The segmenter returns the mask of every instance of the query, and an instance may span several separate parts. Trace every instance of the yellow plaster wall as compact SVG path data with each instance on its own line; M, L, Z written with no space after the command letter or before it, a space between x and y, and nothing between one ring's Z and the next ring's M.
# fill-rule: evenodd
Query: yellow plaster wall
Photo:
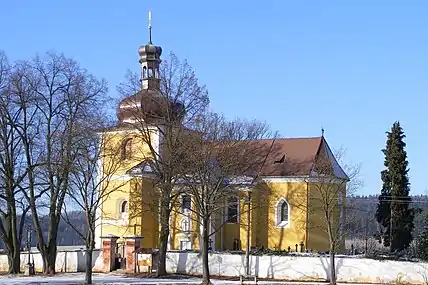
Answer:
M268 228L269 220L269 215L265 213L267 213L269 205L268 204L269 202L268 195L270 195L270 189L266 185L262 185L257 187L253 193L252 206L252 235L251 237L252 245L258 248L268 248L269 232Z
M234 243L235 239L238 240L238 247L245 250L246 244L247 220L248 206L246 202L247 193L245 191L241 191L237 190L233 195L239 198L238 219L238 223L223 222L223 227L221 237L223 245L223 249L230 250L234 250ZM227 212L226 209L221 220L225 221L227 218ZM227 197L225 197L225 201L227 201ZM227 205L227 203L224 204Z
M143 236L142 245L143 248L156 248L158 241L158 197L157 192L151 180L147 179L133 179L130 197L130 209L129 207L130 223L132 227L136 223L136 234Z
M175 250L179 250L179 245L180 239L187 238L186 234L181 229L180 223L186 216L182 213L181 208L181 200L178 198L172 210L171 215L170 231L171 241L171 249ZM190 229L191 233L189 233L192 246L192 249L199 249L199 232L200 224L198 220L197 214L194 212L189 212L191 228ZM191 207L195 210L194 200L192 199Z
M104 175L103 189L109 195L104 197L102 207L102 214L101 235L105 235L112 234L121 237L129 235L144 235L143 247L153 248L157 246L157 207L153 208L154 188L149 180L133 179L126 176L126 171L150 156L150 152L148 146L144 143L142 138L143 134L137 131L119 131L104 133L101 137L102 149L103 153L102 160L102 171ZM121 159L122 143L126 138L132 138L131 151L128 158L124 160ZM120 216L120 203L125 200L128 201L128 213L129 217L126 224L123 221ZM154 145L158 139L158 133L151 133L151 139Z
M127 222L128 225L123 224L119 223L122 221L120 214L120 204L125 200L129 201L129 196L132 184L130 180L112 180L108 182L108 188L117 190L111 191L109 195L104 197L103 201L102 214L102 235L110 235L108 234L116 235L120 237L125 236L131 234L133 229L129 228L129 218Z
M129 201L130 194L132 185L131 180L121 180L119 179L115 180L108 181L108 185L106 181L103 186L111 190L108 195L104 196L102 206L103 204L102 219L116 219L120 218L120 203L125 200Z
M240 209L240 231L239 235L241 240L240 239L241 248L242 250L246 250L247 246L247 240L248 226L250 226L250 246L254 245L253 244L253 240L251 234L254 230L254 215L251 214L256 210L254 206L254 197L251 198L252 201L250 209L247 200L248 198L246 194L245 196L242 200L241 198ZM250 225L248 225L248 214L250 210Z
M286 250L289 246L294 250L295 244L299 244L299 251L301 240L306 244L307 183L301 182L276 182L274 183L267 183L257 186L252 192L250 219L250 246L253 247ZM222 229L223 249L227 249L232 250L234 239L239 239L241 249L245 250L247 245L248 213L248 206L245 198L248 192L242 192L241 196L239 212L239 224L232 224L226 223ZM276 214L275 210L278 202L282 197L288 201L290 209L290 227L284 228L278 228L276 225ZM221 243L216 238L216 248L220 248Z
M330 251L330 241L328 233L328 220L331 224L332 228L332 232L337 233L337 228L344 222L340 223L340 210L338 202L339 195L343 199L346 192L346 184L335 184L324 182L319 183L312 183L309 185L308 222L308 241L307 248L319 251ZM336 240L336 251L340 253L344 251L345 247L345 240L343 234L333 234L333 240ZM330 216L327 220L326 216L326 212L328 212Z
M259 216L268 215L266 228L268 232L268 248L282 250L287 250L289 246L293 249L295 249L295 245L306 241L306 222L307 188L307 184L303 182L278 182L274 183L266 183L266 187L270 190L270 195L264 196L261 199L267 199L264 204L268 206L268 209L261 209ZM275 208L282 197L288 202L290 209L290 213L289 217L290 223L290 227L278 228L276 224Z
M148 145L145 143L143 138L146 134L136 131L124 131L120 132L111 132L103 134L103 148L104 152L103 159L103 167L104 171L113 172L117 175L121 175L127 173L125 172L143 160L143 159L151 157L151 153ZM131 155L126 160L121 160L122 142L128 138L132 138L131 147ZM158 133L153 131L150 134L151 145L155 145L159 138Z

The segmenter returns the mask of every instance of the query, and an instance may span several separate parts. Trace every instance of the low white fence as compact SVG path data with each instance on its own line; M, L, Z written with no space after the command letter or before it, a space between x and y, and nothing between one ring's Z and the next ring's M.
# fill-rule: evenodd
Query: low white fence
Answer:
M56 261L56 272L81 272L85 271L86 267L85 258L86 258L86 254L85 250L79 249L74 250L58 251ZM31 262L35 261L34 262L36 272L42 272L43 261L41 255L38 251L32 251L28 256L28 252L21 252L21 271L24 271L30 257ZM6 254L0 254L0 272L8 272L8 259ZM92 261L94 266L100 256L101 251L97 249L93 251Z
M424 263L393 261L380 261L371 259L354 257L337 257L335 262L336 264L336 275L339 282L372 283L382 284L392 282L399 280L410 282L414 284L425 284L428 280L428 264ZM330 264L329 257L299 256L252 256L250 261L251 273L261 278L266 278L295 281L324 281L328 279L330 268ZM245 255L223 254L210 254L209 259L210 272L212 275L227 276L237 276L245 274ZM198 275L202 274L202 263L199 254L195 253L173 252L169 252L167 256L167 269L169 273L182 273L194 275Z

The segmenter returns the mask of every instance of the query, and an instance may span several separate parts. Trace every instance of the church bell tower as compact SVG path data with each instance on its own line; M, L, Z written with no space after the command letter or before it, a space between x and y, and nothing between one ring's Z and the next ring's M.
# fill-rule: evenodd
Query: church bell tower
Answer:
M140 57L139 62L141 65L141 78L142 90L159 90L160 86L160 79L159 68L161 61L160 57L162 53L162 49L160 46L156 46L152 44L152 35L151 16L151 12L149 12L148 23L149 36L149 40L148 44L141 46L138 51Z

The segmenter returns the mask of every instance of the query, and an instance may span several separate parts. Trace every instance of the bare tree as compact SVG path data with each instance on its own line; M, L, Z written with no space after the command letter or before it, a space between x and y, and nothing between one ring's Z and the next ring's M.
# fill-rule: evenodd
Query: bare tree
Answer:
M329 278L330 284L336 284L336 277L335 254L340 250L344 250L345 238L345 229L350 224L355 223L355 216L348 216L347 213L355 206L346 202L346 197L353 194L361 185L361 181L358 177L360 168L359 165L345 164L343 160L345 152L342 148L334 155L325 143L325 148L321 148L316 158L312 172L307 181L312 183L309 190L310 196L308 203L309 224L308 226L314 230L318 229L320 233L328 235L328 242L330 261L330 267ZM342 161L342 165L338 164Z
M184 166L181 159L185 154L186 150L184 143L188 135L192 133L189 129L194 125L199 116L209 104L208 93L205 87L200 85L195 73L187 61L180 61L176 55L171 53L169 59L160 64L159 73L159 89L141 90L139 76L129 74L127 83L121 85L118 89L121 94L127 98L122 103L135 108L126 111L132 114L133 121L128 125L138 132L134 135L142 144L142 148L147 148L148 152L141 151L134 159L147 162L150 166L153 184L158 193L156 201L157 205L150 205L154 209L159 209L160 232L159 237L159 260L157 268L157 276L166 275L166 254L170 229L170 219L172 208L177 197L176 187L179 179L182 175ZM132 209L133 215L141 215L141 209ZM158 136L159 140L153 139Z
M346 236L346 249L351 249L351 254L354 254L355 251L364 252L366 256L372 253L375 248L376 250L376 241L375 237L376 233L376 221L375 216L376 208L376 204L370 203L365 204L361 203L361 199L358 197L351 197L348 195L346 211L347 222L345 226ZM371 200L365 199L369 202Z
M187 143L187 152L186 163L189 167L186 174L183 178L185 186L183 190L191 196L194 204L189 210L195 214L197 222L201 224L202 228L200 233L203 268L203 284L211 284L210 279L208 259L209 243L209 237L222 227L227 220L223 215L224 210L227 205L227 197L235 192L243 196L243 188L250 187L257 177L257 170L261 170L263 163L263 158L269 154L270 149L254 143L254 141L272 136L268 127L264 122L239 120L229 121L222 116L212 113L206 113L198 122L195 127L198 135L192 136Z
M72 169L78 153L78 143L81 139L82 133L80 126L92 116L94 110L101 109L107 89L105 81L97 79L79 66L75 61L54 53L47 53L45 58L37 57L29 61L19 63L16 71L14 85L18 103L22 109L23 117L17 128L23 145L27 172L25 197L30 207L31 215L37 238L37 246L43 258L43 273L55 274L55 264L57 249L57 240L58 228L64 203L69 186ZM48 219L48 229L43 229L40 218L45 214L43 210L47 210Z
M113 192L119 191L123 184L121 183L111 183L113 177L121 166L121 162L120 157L121 153L120 148L115 142L115 135L108 134L97 136L94 127L100 125L95 122L90 122L87 127L82 130L86 132L87 136L82 138L78 143L78 154L73 166L70 179L68 198L70 207L65 205L62 215L65 222L72 227L85 243L86 249L86 267L85 284L92 284L92 271L93 263L92 256L95 245L95 234L96 226L100 226L96 220L102 218L96 213L102 210L102 202L109 198ZM84 211L86 225L83 230L75 225L69 215L77 210Z
M0 235L8 255L9 273L19 273L20 269L20 251L23 228L28 207L22 207L22 196L20 192L20 185L27 174L21 162L23 150L19 135L16 131L15 126L21 118L22 112L21 108L14 103L14 96L11 86L13 67L9 65L5 54L0 52L0 202L2 206L0 209L1 222L0 223Z

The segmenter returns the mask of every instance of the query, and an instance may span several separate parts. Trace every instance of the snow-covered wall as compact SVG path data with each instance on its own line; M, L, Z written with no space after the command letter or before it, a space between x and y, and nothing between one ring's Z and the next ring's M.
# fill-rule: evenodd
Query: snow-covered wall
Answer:
M399 280L410 282L414 284L421 283L425 284L428 279L428 264L424 263L389 261L381 261L364 258L348 257L336 257L336 274L339 282L372 283L382 284ZM329 278L329 257L288 256L252 256L250 261L251 269L251 273L261 278L268 278L288 280L323 281ZM210 254L209 259L210 272L212 275L231 276L238 276L245 273L245 255L219 254ZM169 252L167 256L167 269L169 273L185 273L194 275L198 275L202 274L201 258L195 253Z

